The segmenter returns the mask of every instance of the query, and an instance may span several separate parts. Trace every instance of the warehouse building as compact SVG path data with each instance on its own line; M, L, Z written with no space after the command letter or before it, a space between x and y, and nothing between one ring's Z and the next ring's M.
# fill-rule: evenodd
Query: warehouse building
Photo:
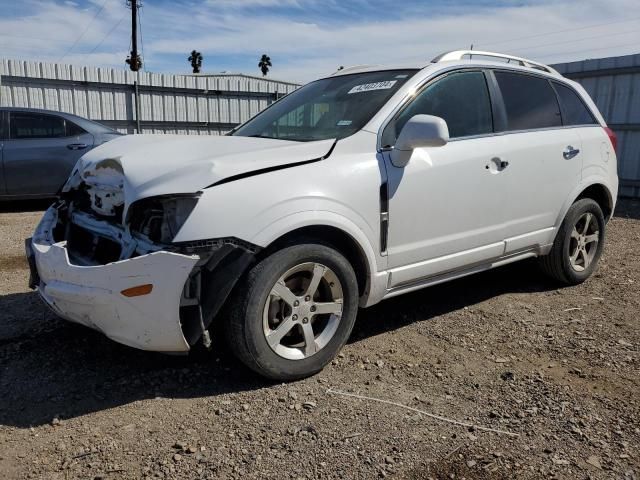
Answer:
M132 72L128 70L26 61L2 60L0 64L0 106L39 108L68 112L97 121L125 133L223 134L238 124L244 122L279 98L298 88L298 84L239 74L189 75L158 74L147 72Z

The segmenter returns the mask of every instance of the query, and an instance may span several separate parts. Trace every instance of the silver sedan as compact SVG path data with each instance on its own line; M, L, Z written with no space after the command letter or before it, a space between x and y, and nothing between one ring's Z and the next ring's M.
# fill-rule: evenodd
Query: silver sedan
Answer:
M89 150L122 134L103 125L74 115L55 111L21 108L0 108L0 200L54 197L65 182L78 159Z

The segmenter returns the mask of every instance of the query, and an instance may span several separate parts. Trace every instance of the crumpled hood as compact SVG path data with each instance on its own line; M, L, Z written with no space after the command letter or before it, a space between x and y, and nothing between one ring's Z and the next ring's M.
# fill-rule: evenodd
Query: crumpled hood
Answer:
M140 198L160 195L196 192L230 177L320 158L328 154L335 140L301 142L234 136L137 135L130 135L118 138L93 149L81 158L77 166L77 175L69 180L63 191L73 187L80 178L88 184L105 189L122 188L126 207Z

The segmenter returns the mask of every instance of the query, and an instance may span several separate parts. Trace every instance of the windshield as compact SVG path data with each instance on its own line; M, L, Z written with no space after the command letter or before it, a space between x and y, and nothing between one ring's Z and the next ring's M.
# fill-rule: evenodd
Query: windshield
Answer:
M361 129L387 101L418 70L389 70L332 77L319 80L306 85L286 96L238 128L232 135L299 141L311 141L346 137Z

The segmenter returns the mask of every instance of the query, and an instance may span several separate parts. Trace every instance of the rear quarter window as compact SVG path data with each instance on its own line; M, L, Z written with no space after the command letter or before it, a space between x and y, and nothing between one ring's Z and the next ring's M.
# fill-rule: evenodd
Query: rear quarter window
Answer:
M506 111L507 121L506 131L537 129L553 127L562 125L560 110L557 98L553 89L547 79L531 75L510 72L496 71L494 73L502 95Z
M72 122L68 120L66 120L66 132L67 136L78 136L87 133L84 129Z
M594 117L576 92L569 87L557 82L552 82L559 98L562 116L562 121L563 125L589 125L597 123Z

